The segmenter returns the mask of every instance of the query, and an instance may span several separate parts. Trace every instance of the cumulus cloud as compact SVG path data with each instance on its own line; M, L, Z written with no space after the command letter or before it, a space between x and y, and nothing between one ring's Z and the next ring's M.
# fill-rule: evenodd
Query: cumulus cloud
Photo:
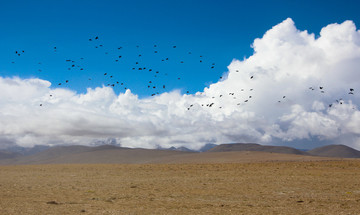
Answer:
M265 33L262 38L255 39L252 45L254 52L249 58L242 60L233 60L228 67L228 73L218 82L193 95L183 95L179 91L167 92L153 97L141 99L129 90L118 95L109 87L88 88L86 93L80 94L67 89L51 87L51 83L45 80L35 79L21 79L17 77L0 77L0 141L28 147L38 144L54 145L61 144L82 144L89 145L103 143L121 144L122 146L151 148L158 147L182 146L197 149L207 143L254 142L265 144L285 143L296 140L313 141L316 146L316 140L344 144L360 149L360 113L358 109L360 90L360 33L353 22L349 21L339 24L330 24L322 29L319 36L297 29L293 21L288 18Z

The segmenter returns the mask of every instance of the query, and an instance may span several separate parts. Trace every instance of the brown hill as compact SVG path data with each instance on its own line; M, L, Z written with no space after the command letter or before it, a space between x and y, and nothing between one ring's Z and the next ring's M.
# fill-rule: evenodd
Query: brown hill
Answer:
M360 151L354 149L350 147L343 145L328 145L322 147L316 148L312 150L308 151L308 154L314 156L333 157L352 158L360 158Z
M295 149L290 147L282 146L266 146L258 144L252 143L238 143L234 144L222 144L215 147L207 151L208 152L217 152L238 151L258 151L263 152L280 153L289 154L304 155L308 154L306 152Z

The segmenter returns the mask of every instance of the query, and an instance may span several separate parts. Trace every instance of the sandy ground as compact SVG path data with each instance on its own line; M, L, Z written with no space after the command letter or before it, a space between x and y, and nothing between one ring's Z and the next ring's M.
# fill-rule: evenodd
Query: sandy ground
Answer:
M0 166L0 214L140 214L327 214L360 214L360 160L344 160L342 161L310 161L243 163L193 164L130 164L126 165L108 164L101 165L93 164L82 165L78 164L54 165Z

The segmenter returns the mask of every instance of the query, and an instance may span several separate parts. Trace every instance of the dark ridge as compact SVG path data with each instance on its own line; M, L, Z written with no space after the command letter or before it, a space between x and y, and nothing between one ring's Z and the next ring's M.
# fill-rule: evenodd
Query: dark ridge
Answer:
M15 158L19 156L21 156L21 154L19 153L6 151L2 150L1 152L0 150L0 160L5 159L10 159Z
M195 152L195 151L190 149L186 147L170 147L169 150L172 150L186 152Z
M333 157L352 158L360 158L360 151L354 149L350 147L343 145L326 145L328 146L319 147L311 150L307 152L310 155L314 156Z
M21 154L19 155L30 155L35 154L48 149L50 148L50 146L42 145L36 145L32 147L30 147L12 146L5 149L5 151Z
M279 153L292 154L303 155L307 155L307 153L290 147L282 146L264 146L259 144L251 143L236 143L232 144L223 144L216 146L213 148L207 151L208 152L217 152L238 151L257 151L266 152Z
M165 148L163 147L159 146L155 149L158 150L167 150L174 151L189 152L197 152L186 147L175 147L173 146L169 148Z
M213 148L217 146L218 146L218 145L210 143L207 143L207 144L200 148L199 151L200 152L204 152L208 151Z
M194 152L194 151L188 148L184 147L171 147L167 149L162 149L165 150L179 151L186 152Z
M114 145L99 145L101 146L89 147L90 152L91 151L106 150L111 150L116 149L114 150L124 149L128 149L128 148L116 146Z

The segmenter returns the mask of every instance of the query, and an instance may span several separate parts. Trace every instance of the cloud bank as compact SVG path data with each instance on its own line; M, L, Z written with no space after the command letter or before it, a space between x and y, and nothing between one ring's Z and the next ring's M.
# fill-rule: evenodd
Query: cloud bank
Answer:
M330 24L322 29L319 36L298 30L292 20L288 18L265 33L262 38L255 39L252 45L254 52L251 57L241 60L234 59L228 67L228 73L218 82L193 95L184 95L177 91L164 93L150 98L140 99L129 90L118 95L109 87L89 88L84 95L67 89L51 87L51 83L45 80L35 79L23 79L16 77L0 77L0 143L15 144L22 146L70 144L92 145L104 143L116 143L128 147L143 147L147 148L181 146L197 149L207 143L254 142L265 144L276 144L294 141L313 142L314 146L323 140L329 144L343 144L360 149L360 114L359 110L360 80L360 33L352 21L346 21L341 24Z

